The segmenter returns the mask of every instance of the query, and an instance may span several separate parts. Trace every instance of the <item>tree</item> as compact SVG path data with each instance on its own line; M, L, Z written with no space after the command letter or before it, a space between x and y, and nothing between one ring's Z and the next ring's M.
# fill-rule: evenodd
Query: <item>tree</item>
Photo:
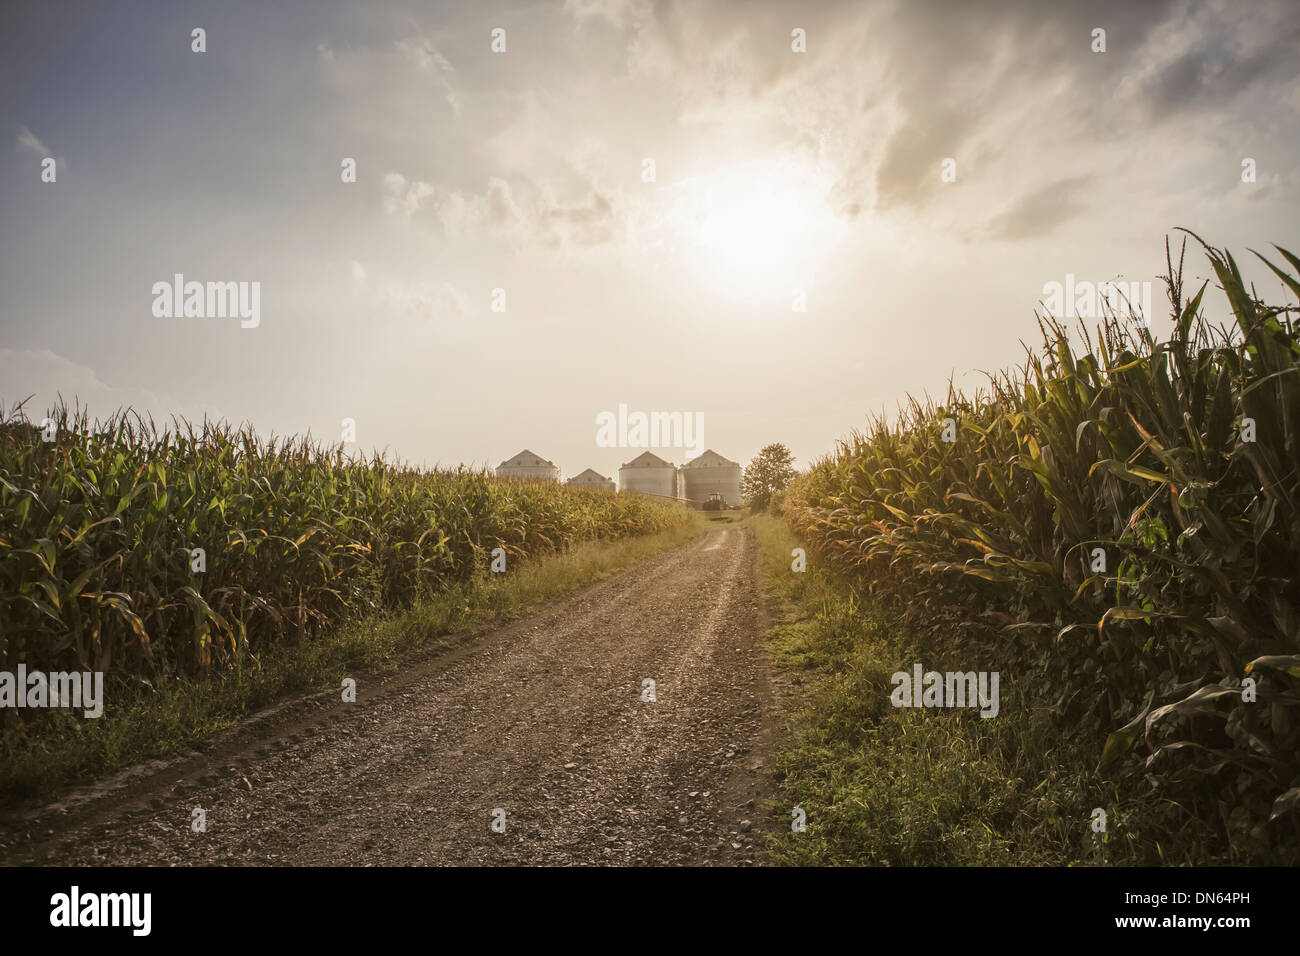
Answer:
M744 470L741 482L742 495L755 512L767 508L773 496L784 490L797 473L793 465L794 458L789 449L782 443L773 443L764 447Z

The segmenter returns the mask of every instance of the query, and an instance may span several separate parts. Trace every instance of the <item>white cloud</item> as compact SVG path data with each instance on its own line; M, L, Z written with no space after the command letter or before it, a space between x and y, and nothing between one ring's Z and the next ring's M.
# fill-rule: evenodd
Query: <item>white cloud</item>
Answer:
M50 150L25 126L19 126L19 130L17 140L17 148L22 149L26 149L42 157L47 157L51 155Z
M396 41L395 47L402 55L415 64L419 72L454 72L454 68L441 52L426 37L406 38Z
M417 31L409 35L377 46L359 45L336 49L325 43L318 44L316 64L320 77L332 89L358 104L364 104L372 119L380 123L398 122L407 126L413 118L427 113L430 85L444 98L455 117L460 117L462 107L456 84L456 69L429 36Z
M565 0L564 12L576 20L579 28L587 19L601 18L616 27L622 29L639 22L649 16L651 9L650 0Z
M434 186L422 181L409 181L401 173L389 172L384 177L385 194L383 201L384 208L387 213L409 219L423 207L435 194Z
M457 117L461 114L461 106L451 79L448 75L455 72L454 67L428 36L418 35L396 41L395 48L402 57L414 64L418 72L435 77L446 101Z
M491 177L484 193L468 193L419 181L410 181L396 171L385 175L384 209L389 214L409 220L421 214L437 223L443 236L452 241L502 241L516 248L539 247L550 249L604 246L617 243L627 216L620 199L593 185L580 201L561 201L550 187L521 180L522 195L507 179Z
M353 294L360 296L368 307L402 317L436 321L452 324L466 316L470 307L470 299L467 293L449 281L430 281L422 279L408 279L389 272L372 275L361 262L353 260L349 264Z
M378 280L374 292L379 306L401 315L445 323L453 323L466 316L470 303L468 295L450 282L410 282L392 278Z
M15 149L28 152L42 159L49 158L55 159L59 173L66 172L67 165L66 160L61 156L55 155L27 126L19 125Z

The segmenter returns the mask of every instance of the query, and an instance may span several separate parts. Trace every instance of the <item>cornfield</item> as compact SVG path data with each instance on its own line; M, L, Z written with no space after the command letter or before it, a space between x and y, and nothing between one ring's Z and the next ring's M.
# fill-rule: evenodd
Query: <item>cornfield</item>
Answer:
M812 549L885 606L901 610L934 653L993 662L1031 691L1031 704L1050 709L1065 732L1094 735L1102 772L1131 788L1151 788L1216 826L1223 839L1260 860L1300 853L1300 411L1300 349L1293 307L1267 306L1247 287L1232 255L1203 244L1234 321L1212 326L1201 309L1208 282L1185 298L1182 253L1175 259L1165 242L1174 333L1158 343L1142 324L1108 315L1091 331L1070 332L1050 316L1038 315L1043 344L1017 369L989 377L989 386L968 397L950 384L946 402L911 400L892 424L876 417L788 488L781 510ZM1300 259L1279 248L1291 272L1259 257L1299 299Z
M247 429L180 423L164 430L129 413L93 425L82 411L56 410L50 432L29 422L19 406L0 418L0 670L102 670L123 679L154 679L171 675L200 676L214 668L230 668L269 646L299 644L348 618L409 605L421 594L437 592L488 571L493 549L504 549L509 564L587 541L658 532L688 519L682 508L652 499L499 479L468 469L423 471L375 458L358 461L306 439L263 440Z

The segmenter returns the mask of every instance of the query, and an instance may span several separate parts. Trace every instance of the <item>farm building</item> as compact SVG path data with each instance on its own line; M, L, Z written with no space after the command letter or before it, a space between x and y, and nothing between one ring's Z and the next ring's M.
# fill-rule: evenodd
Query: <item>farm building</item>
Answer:
M601 475L589 467L579 474L569 479L567 484L579 487L613 491L615 487L614 481Z
M558 466L527 449L525 449L512 458L501 463L496 470L496 475L500 477L523 478L537 480L559 481L560 472Z
M741 467L738 463L728 460L710 449L681 467L682 495L696 507L708 500L711 493L720 493L728 506L741 504L740 484Z
M678 468L648 451L622 466L619 471L619 487L621 491L640 492L678 498Z

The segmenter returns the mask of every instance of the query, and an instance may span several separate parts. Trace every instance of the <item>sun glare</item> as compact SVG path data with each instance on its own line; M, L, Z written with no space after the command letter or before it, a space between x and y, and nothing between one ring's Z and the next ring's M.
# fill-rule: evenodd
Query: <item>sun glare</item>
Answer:
M812 165L789 160L768 160L737 169L729 169L695 182L690 196L689 237L698 254L697 262L710 279L734 292L768 292L772 287L808 280L807 270L833 240L837 227L826 199L829 185Z

